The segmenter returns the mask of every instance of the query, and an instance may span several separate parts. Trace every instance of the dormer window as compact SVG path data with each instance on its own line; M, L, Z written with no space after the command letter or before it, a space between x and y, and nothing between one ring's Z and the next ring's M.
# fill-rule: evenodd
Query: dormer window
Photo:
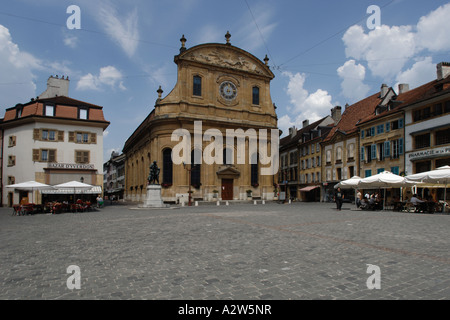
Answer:
M55 115L55 106L53 105L45 105L45 116L52 117L56 116Z
M82 108L80 108L79 111L79 119L86 120L88 119L88 109Z

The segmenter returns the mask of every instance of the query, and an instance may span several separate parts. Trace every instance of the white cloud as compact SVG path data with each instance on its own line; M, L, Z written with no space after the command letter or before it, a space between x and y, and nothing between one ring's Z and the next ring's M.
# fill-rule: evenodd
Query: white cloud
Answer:
M373 30L366 33L361 26L355 25L349 28L345 33L342 39L345 45L345 52L347 57L359 60L366 61L369 69L373 75L383 78L383 81L408 77L409 82L418 84L422 79L427 78L426 73L434 72L434 67L431 66L431 60L421 58L419 61L417 56L423 51L448 53L450 49L450 38L447 31L450 29L450 3L439 7L425 16L421 17L416 25L404 26L394 26L390 27L385 25L378 27ZM402 71L406 64L410 63L411 59L415 59L416 63L410 70ZM424 70L426 66L431 67L429 71ZM414 73L418 78L412 79Z
M77 90L94 90L98 91L103 90L105 86L113 88L117 87L121 90L126 90L121 80L123 77L122 73L113 66L108 66L100 69L98 76L89 73L81 77L77 84Z
M292 120L289 115L285 115L278 119L278 127L282 132L282 136L286 136L289 131L289 127L290 128L294 126L298 128L300 127L300 123L296 123L293 121Z
M432 61L432 57L426 57L426 58L419 60L409 69L402 72L398 74L396 79L397 83L394 88L396 91L398 87L398 84L403 83L409 84L411 90L412 89L433 80L436 76L436 68Z
M78 38L75 36L66 34L64 37L63 41L65 45L73 49L77 47L78 43Z
M409 58L413 57L416 50L414 35L411 26L394 26L390 27L385 25L380 26L366 34L361 26L356 25L349 28L343 36L343 40L346 47L345 51L348 58L354 58L360 60L364 60L368 62L368 66L374 76L379 76L383 78L391 78L401 71Z
M35 77L32 71L42 69L42 62L30 54L20 50L18 45L13 42L10 32L6 27L0 25L0 87L1 107L11 107L19 103L25 103L31 98L36 96L36 86L34 82Z
M294 108L293 112L297 113L300 117L314 121L322 118L324 113L328 114L329 109L333 107L331 102L332 98L326 90L319 89L315 92L310 94L304 87L306 75L297 73L295 75L289 72L283 72L283 75L289 77L289 81L287 89L287 93L290 98L290 101Z
M447 3L428 14L428 15L421 17L417 25L417 34L416 36L418 48L423 49L427 49L431 51L439 51L450 50L450 38L447 31L450 29L450 3Z
M126 16L119 16L116 9L107 3L102 3L99 9L98 20L104 29L117 44L119 44L128 56L132 57L135 53L137 49L139 40L138 21L138 12L136 8Z
M285 134L287 129L294 125L298 128L301 127L304 120L309 120L311 123L320 119L329 114L329 110L333 107L332 98L327 91L320 89L311 94L304 88L306 77L304 74L297 73L293 74L289 72L283 72L283 75L289 77L289 82L286 91L290 99L292 106L288 107L290 114L282 116L279 120L279 126Z
M342 90L342 94L352 102L358 101L366 97L371 87L363 83L365 76L365 68L363 65L355 63L355 60L349 60L342 66L337 69L338 76L343 79L341 86Z

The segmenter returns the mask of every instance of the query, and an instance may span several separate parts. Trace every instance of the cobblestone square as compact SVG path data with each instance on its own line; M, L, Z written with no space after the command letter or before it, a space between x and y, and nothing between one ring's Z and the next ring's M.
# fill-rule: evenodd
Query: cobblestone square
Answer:
M415 214L400 212L370 212L355 210L353 205L345 204L342 211L336 211L333 203L252 204L240 203L227 206L203 205L196 207L180 207L165 209L138 209L136 205L122 205L108 206L95 212L55 215L11 216L12 209L0 208L0 299L89 299L210 300L241 299L247 300L380 299L450 299L450 215ZM69 290L67 282L72 275L66 269L73 265L80 267L80 289ZM369 264L380 268L380 289L369 289L367 283L372 274L368 270Z

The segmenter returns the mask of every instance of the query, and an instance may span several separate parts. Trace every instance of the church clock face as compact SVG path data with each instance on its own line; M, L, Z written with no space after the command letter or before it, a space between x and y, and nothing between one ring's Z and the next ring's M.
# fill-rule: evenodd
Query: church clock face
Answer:
M237 95L237 89L235 85L230 81L225 81L221 83L219 88L220 92L220 94L225 100L230 101L235 99Z

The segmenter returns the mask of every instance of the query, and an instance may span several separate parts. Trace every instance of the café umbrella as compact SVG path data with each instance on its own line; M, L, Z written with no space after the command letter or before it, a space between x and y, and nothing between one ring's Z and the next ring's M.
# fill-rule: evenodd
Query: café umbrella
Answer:
M32 203L34 203L34 191L37 190L45 190L52 189L53 187L49 185L41 183L34 181L27 181L29 182L25 182L6 186L7 188L11 188L19 190L30 191L32 192Z
M440 167L434 170L424 172L410 175L406 176L406 180L414 182L421 182L426 184L437 185L444 185L444 203L443 210L445 210L446 196L446 191L447 187L450 182L450 166L446 166Z
M68 182L53 186L55 189L62 190L69 190L73 191L74 195L74 203L76 202L75 198L77 193L81 193L84 191L92 189L94 187L91 185L87 184L76 181L71 181L69 182Z
M383 211L385 207L386 193L386 188L398 188L416 185L418 183L409 181L404 177L394 174L388 171L384 171L379 174L362 179L358 182L358 187L363 188L379 188L384 189L384 194Z

